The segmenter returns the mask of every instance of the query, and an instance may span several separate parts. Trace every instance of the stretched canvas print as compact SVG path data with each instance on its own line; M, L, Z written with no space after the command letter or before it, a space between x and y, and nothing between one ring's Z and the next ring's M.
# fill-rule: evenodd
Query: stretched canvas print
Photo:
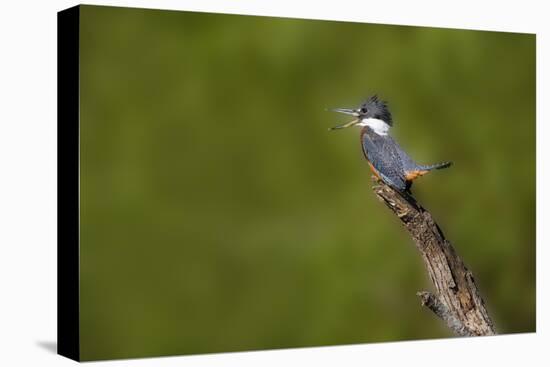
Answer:
M58 13L58 145L59 149L58 352L81 361L256 350L535 332L535 35L482 31L80 5Z

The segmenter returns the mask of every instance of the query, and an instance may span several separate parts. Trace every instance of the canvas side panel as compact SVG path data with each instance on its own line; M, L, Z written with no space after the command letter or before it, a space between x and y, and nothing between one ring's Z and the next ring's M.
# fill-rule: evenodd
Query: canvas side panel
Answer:
M58 354L76 360L80 360L79 335L79 38L80 8L78 6L58 12L58 103L57 107L58 117L58 260L58 279L57 288L58 292L57 339Z

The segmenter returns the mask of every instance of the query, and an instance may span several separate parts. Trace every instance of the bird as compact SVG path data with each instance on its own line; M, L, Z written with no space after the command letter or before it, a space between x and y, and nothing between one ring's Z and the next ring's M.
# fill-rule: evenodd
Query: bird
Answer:
M380 100L377 95L373 95L358 107L354 109L346 108L337 108L332 111L354 116L354 120L342 125L335 126L328 130L335 130L355 126L361 127L360 138L363 154L368 162L370 168L375 176L394 189L402 193L410 194L410 190L414 180L432 171L447 168L453 164L449 161L428 165L421 165L415 162L388 133L393 124L393 120L386 101Z

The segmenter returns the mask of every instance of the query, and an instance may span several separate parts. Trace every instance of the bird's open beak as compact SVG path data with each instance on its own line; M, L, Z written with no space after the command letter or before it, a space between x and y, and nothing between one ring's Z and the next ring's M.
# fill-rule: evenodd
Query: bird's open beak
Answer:
M354 109L342 108L334 108L336 109L331 109L331 111L336 112L342 113L354 116L359 116L359 115L358 111Z
M335 109L330 110L332 111L342 113L350 115L357 117L359 116L359 114L356 110L352 109L341 108L337 108ZM333 130L346 128L354 125L358 123L360 119L355 119L345 124L336 126L331 128L329 128L329 130Z

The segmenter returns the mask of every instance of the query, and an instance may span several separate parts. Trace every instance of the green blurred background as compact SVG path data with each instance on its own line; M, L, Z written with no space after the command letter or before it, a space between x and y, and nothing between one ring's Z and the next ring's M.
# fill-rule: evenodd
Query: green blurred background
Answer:
M396 123L392 134L417 161L427 164L451 159L456 165L418 180L413 187L414 195L430 210L474 274L500 334L535 331L535 35L182 12L85 6L81 7L81 357L86 360L451 337L441 321L421 305L414 292L431 287L418 252L396 218L372 195L369 169L361 154L358 128L329 133L326 128L348 120L324 109L333 107L355 107L374 92L388 101Z

